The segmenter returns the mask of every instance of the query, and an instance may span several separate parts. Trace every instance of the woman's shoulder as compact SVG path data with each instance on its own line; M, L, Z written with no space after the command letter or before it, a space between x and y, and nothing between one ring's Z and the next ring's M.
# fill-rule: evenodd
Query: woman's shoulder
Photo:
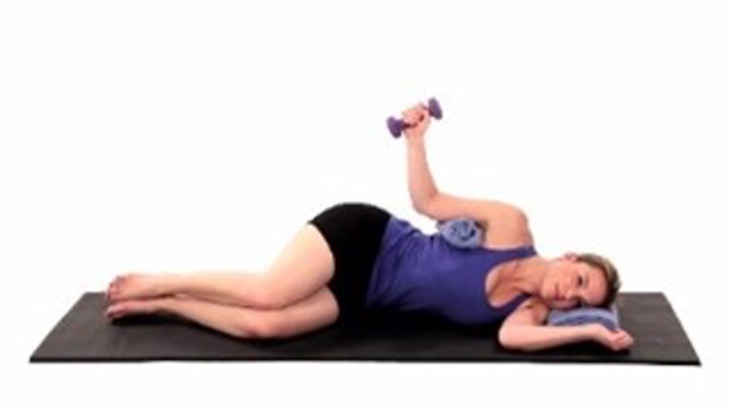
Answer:
M485 234L483 244L484 247L492 249L515 247L534 247L534 237L526 217L513 221L502 223L489 221L481 223L483 229Z
M547 316L549 315L550 309L539 296L531 295L520 304L515 311L526 310L524 309L531 310L535 323L541 324L546 322Z

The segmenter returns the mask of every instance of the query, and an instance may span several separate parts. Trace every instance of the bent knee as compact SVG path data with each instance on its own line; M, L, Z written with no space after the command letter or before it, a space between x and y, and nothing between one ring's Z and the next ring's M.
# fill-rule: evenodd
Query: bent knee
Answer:
M234 336L245 339L268 339L277 338L284 334L284 325L273 319L263 315L252 316L254 317L243 318L242 320L235 324Z
M274 282L266 279L258 286L254 289L254 293L251 297L251 307L264 310L278 310L283 309L290 305L293 301L288 298L288 295L273 284Z
M271 320L265 320L258 323L251 325L249 330L251 338L258 339L272 339L281 337L283 334L283 325Z

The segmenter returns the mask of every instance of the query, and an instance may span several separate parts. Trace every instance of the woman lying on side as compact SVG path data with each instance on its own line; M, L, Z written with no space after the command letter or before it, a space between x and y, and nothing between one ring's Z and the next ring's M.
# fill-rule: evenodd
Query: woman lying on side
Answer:
M442 221L462 217L472 218L485 227L484 243L480 248L463 249L451 246L438 234L426 235L409 223L374 205L363 203L340 203L324 210L304 225L267 271L259 273L131 274L119 275L109 286L107 316L111 319L138 314L173 314L231 335L243 338L286 338L308 333L339 322L345 324L360 322L374 313L422 312L443 318L460 326L479 326L501 324L497 338L505 348L529 351L589 340L593 340L613 350L623 350L634 344L631 336L623 330L611 331L598 324L574 326L546 326L546 318L551 309L566 309L578 306L611 306L621 285L616 269L606 258L593 254L566 254L555 259L537 255L526 215L519 208L497 201L462 198L438 191L428 167L424 139L430 120L427 109L419 104L405 111L409 187L414 210L435 220Z

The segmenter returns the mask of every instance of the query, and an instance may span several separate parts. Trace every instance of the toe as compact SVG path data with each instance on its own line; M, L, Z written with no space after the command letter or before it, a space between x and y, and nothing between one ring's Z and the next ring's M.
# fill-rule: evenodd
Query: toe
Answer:
M119 293L117 286L111 285L108 289L107 295L107 299L114 302L118 299Z
M111 305L107 308L105 312L106 316L110 317L111 318L116 318L123 315L125 313L126 309L127 308L125 303L119 302L121 303L115 303Z
M114 318L115 312L115 311L112 306L105 310L105 315L106 317L111 319Z

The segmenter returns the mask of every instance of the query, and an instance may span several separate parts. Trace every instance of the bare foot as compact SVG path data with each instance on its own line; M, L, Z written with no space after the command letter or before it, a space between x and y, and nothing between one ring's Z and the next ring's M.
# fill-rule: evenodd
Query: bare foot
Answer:
M109 284L106 295L108 300L112 303L126 300L156 298L162 295L160 288L160 283L163 277L162 275L132 273L126 274L119 275Z
M160 299L141 299L137 300L124 300L112 304L105 310L105 316L110 320L112 320L133 315L148 315L157 313L160 309Z

